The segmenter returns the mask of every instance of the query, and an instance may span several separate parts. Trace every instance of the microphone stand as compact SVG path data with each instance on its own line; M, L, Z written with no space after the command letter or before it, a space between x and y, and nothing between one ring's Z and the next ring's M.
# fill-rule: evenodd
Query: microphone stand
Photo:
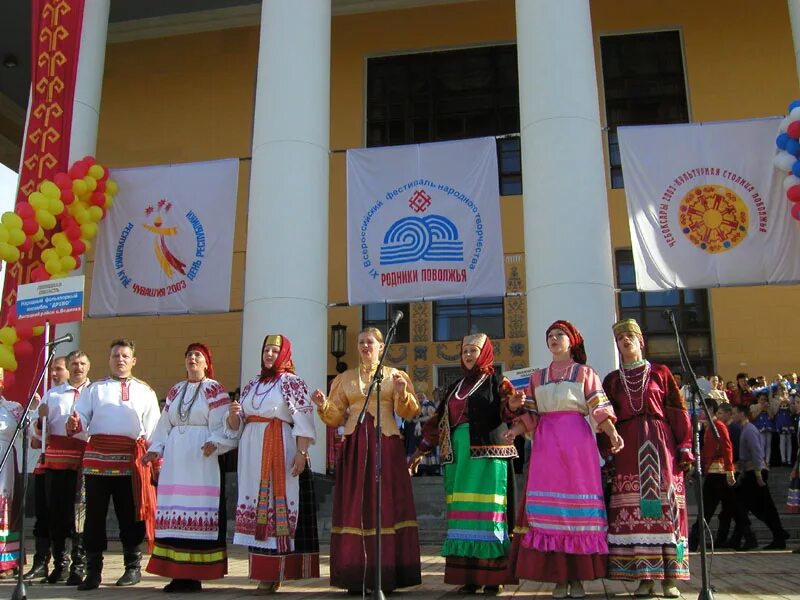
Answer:
M381 385L383 378L382 368L386 355L395 335L397 320L390 327L385 338L383 351L380 357L376 371L366 395L365 402L359 415L358 422L361 426L365 418L373 388L376 389L377 400L375 422L376 439L375 444L375 567L373 588L371 598L375 600L386 600L382 590L382 563L381 558L382 516L381 509L382 449L381 408Z
M21 500L19 506L19 545L18 580L10 600L27 600L26 588L23 576L23 561L25 553L25 533L24 529L25 511L25 503L27 484L28 430L30 424L29 417L30 406L39 388L43 383L55 354L53 352L49 352L41 373L30 397L24 407L24 412L17 425L0 463L0 473L4 469L12 453L17 436L22 432L22 450L21 473L22 480L21 491ZM46 344L42 352L48 352L49 348Z
M695 492L698 511L698 523L700 531L699 543L700 551L701 577L701 589L697 600L713 600L713 587L710 583L710 574L707 564L706 539L707 531L707 525L704 514L702 465L700 451L699 423L697 406L698 400L705 411L707 423L715 439L719 440L719 434L709 409L702 396L695 373L691 365L688 355L680 337L673 311L668 309L666 312L675 335L681 363L684 373L691 391L690 401L692 430L692 450L694 454L695 482Z

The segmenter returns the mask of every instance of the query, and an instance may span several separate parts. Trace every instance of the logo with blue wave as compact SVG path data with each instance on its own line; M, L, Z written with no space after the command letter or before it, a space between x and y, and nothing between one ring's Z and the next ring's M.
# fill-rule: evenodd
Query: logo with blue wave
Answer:
M458 229L452 221L440 215L428 215L423 217L411 216L400 219L391 225L385 234L380 252L380 265L388 265L417 262L463 261L463 241L459 241Z

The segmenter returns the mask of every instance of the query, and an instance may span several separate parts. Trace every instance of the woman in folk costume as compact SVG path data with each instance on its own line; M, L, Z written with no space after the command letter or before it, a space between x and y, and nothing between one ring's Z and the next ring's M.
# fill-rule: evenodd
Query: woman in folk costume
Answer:
M374 417L377 405L376 394L371 395L365 420L359 426L358 418L377 367L383 347L383 335L376 328L367 328L358 335L360 365L337 376L332 383L329 398L318 389L311 395L322 419L327 425L336 425L345 420L345 440L336 466L330 556L331 585L360 593L374 581L375 527L375 426ZM382 438L381 519L381 585L384 592L421 583L419 540L411 482L407 469L405 450L394 415L407 419L414 418L420 409L411 381L406 373L390 367L383 367L383 381L380 398Z
M170 388L161 417L152 437L148 453L142 458L145 463L164 457L158 484L154 547L146 571L173 579L163 588L166 593L201 591L201 580L220 579L227 573L225 489L221 456L236 446L238 434L225 429L225 422L231 399L222 385L213 379L213 365L210 351L203 343L191 343L184 354L187 379Z
M12 577L19 564L20 545L19 538L19 526L18 519L22 517L20 507L21 480L18 476L16 462L16 450L12 449L8 456L7 462L0 473L0 579L6 579ZM13 438L15 430L25 410L19 403L7 400L2 395L2 384L3 370L0 368L0 459L5 453Z
M413 473L423 458L439 447L444 468L445 488L448 511L448 533L441 552L446 558L444 579L446 583L460 585L459 593L475 593L481 585L486 595L497 595L502 585L517 583L508 560L510 545L509 531L513 531L514 489L513 459L517 454L515 447L504 438L515 411L520 408L524 399L524 391L515 392L508 379L495 375L493 365L493 345L484 333L464 337L461 348L461 365L465 376L449 388L434 415L424 423L421 442L409 462L409 469Z
M260 376L251 380L242 390L240 401L231 403L227 422L230 429L241 431L238 458L238 494L234 543L249 546L249 578L260 582L257 591L266 594L277 592L282 581L319 577L319 549L312 475L308 463L308 448L315 440L313 406L309 399L306 382L294 373L290 340L284 335L267 335L262 345Z
M652 364L643 358L644 342L641 329L634 319L626 319L614 324L613 331L622 362L622 367L606 376L603 386L617 414L619 431L625 441L625 448L613 458L613 473L609 507L609 562L608 575L609 579L641 581L634 596L647 597L653 594L655 579L662 580L664 597L679 597L676 580L689 578L689 562L687 548L688 525L685 498L684 472L690 468L693 458L691 450L691 427L688 412L676 383L669 369L665 365Z
M558 320L547 329L546 340L553 359L548 368L535 370L530 379L533 410L518 417L507 435L508 441L526 430L533 435L525 499L521 504L517 528L512 551L516 577L556 583L552 595L556 598L582 598L585 594L581 581L602 578L606 573L608 549L606 538L607 522L596 437L587 417L608 437L613 451L619 451L624 444L614 425L616 418L596 372L587 365L583 339L579 331L568 321Z

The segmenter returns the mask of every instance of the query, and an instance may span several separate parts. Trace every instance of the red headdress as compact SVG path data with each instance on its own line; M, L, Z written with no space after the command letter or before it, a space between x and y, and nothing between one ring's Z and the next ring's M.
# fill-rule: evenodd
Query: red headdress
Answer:
M208 347L204 344L195 342L196 343L190 343L187 347L184 355L185 357L192 351L198 351L204 356L207 366L206 373L206 377L212 379L214 378L213 363L211 353Z
M260 377L261 381L266 381L274 379L284 372L295 373L295 369L291 355L291 344L289 339L283 335L267 335L262 343L261 354L263 358L264 348L268 345L274 345L280 348L278 355L272 367L268 369L264 368L262 359L262 367Z
M487 335L481 333L465 336L462 341L462 350L465 345L473 345L480 348L480 353L475 364L472 369L468 369L461 358L461 365L466 377L473 377L477 378L480 374L490 374L494 373L494 369L493 365L494 359L493 345Z
M584 344L584 340L579 330L569 322L565 320L558 320L549 326L546 332L546 339L552 329L561 329L568 337L570 345L570 355L575 362L582 364L586 364L587 360Z

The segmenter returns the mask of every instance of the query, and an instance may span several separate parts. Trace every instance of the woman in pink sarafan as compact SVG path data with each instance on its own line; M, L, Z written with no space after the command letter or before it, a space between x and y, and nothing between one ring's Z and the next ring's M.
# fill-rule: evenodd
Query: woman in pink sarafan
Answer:
M526 431L533 435L526 494L521 506L512 547L515 574L521 578L555 583L553 598L582 598L585 594L581 581L605 577L607 562L607 520L595 434L586 419L587 414L608 439L614 453L622 448L623 442L614 425L616 418L596 372L587 365L583 337L569 321L555 321L546 331L546 341L553 358L548 368L535 370L530 380L533 409L518 417L507 435L509 440Z

